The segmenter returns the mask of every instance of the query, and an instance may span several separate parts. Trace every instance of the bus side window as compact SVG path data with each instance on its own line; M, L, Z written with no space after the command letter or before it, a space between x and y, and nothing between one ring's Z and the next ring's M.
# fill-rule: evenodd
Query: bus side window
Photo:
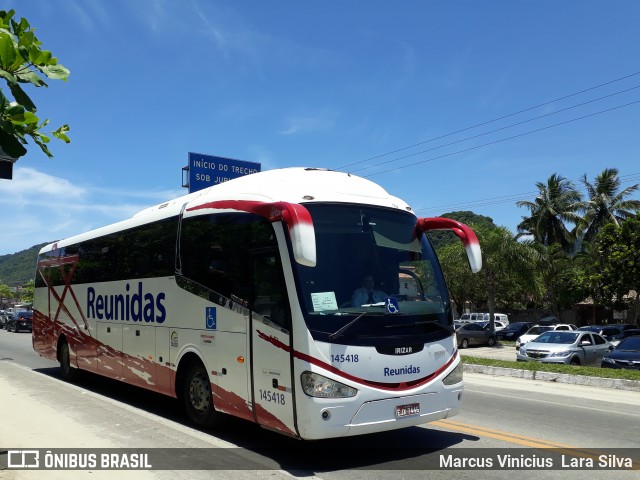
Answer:
M182 271L185 276L212 291L229 299L233 296L241 300L247 300L246 291L250 280L248 272L248 264L246 251L248 228L242 220L248 215L217 214L201 216L185 219L182 226L181 250L182 264Z
M279 257L277 254L266 253L268 254L256 254L254 258L253 279L253 284L255 289L252 304L255 311L269 317L270 321L290 330L290 316L286 292L282 275L282 269Z

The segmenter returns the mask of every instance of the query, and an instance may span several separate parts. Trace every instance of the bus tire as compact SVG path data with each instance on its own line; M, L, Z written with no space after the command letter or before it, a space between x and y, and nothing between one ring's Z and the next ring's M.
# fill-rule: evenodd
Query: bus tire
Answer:
M192 423L201 428L211 428L217 425L219 422L220 413L215 411L213 403L210 379L205 368L199 361L195 361L188 367L184 381L182 395L187 415Z
M78 374L77 369L71 367L69 346L66 340L62 340L62 343L60 344L58 357L59 359L61 373L62 379L68 382L71 382L76 379Z

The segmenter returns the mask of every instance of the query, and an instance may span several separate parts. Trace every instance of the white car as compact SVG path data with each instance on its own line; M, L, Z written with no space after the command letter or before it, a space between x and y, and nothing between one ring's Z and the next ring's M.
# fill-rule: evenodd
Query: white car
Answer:
M495 320L494 321L494 327L495 327L494 331L496 332L504 329L506 326L503 322ZM480 325L484 327L483 328L488 326L491 323L488 321L485 321L481 322L476 322Z
M529 329L526 333L519 337L516 341L516 348L518 351L520 347L533 340L543 333L547 331L553 330L570 331L578 329L575 325L569 324L557 324L555 325L536 325Z

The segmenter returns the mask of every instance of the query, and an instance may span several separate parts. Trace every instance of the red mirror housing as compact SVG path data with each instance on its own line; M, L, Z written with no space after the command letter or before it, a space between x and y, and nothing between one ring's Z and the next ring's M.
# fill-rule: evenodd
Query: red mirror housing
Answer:
M465 248L470 267L473 273L480 271L482 267L482 257L478 238L471 228L460 222L451 219L440 217L433 217L429 218L419 218L417 226L422 232L437 230L451 230L460 238Z

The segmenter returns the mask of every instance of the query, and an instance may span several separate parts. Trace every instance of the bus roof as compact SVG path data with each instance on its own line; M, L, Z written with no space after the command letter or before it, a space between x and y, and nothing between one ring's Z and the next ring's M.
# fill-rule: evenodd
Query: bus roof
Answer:
M316 202L353 203L372 205L398 209L411 212L411 208L402 200L389 194L384 188L366 179L346 173L323 169L295 167L293 168L277 169L260 172L241 177L149 207L135 214L132 218L49 244L41 249L42 253L67 245L145 224L157 220L179 214L184 207L190 208L218 200L248 200L268 203L273 202L307 203Z

